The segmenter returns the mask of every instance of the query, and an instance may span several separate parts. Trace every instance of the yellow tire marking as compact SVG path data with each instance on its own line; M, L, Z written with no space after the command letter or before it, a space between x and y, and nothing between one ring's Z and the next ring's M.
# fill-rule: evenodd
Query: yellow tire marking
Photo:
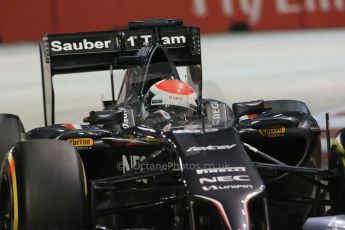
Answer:
M81 163L83 174L84 183L85 195L87 198L87 181L86 177L85 168L83 163Z
M18 230L18 196L17 183L15 167L15 163L11 151L8 155L9 166L10 170L10 174L12 182L11 184L12 184L13 202L13 230Z
M335 139L334 138L331 145L335 147L336 149L340 154L344 167L345 165L345 150L341 143L340 136L339 134Z

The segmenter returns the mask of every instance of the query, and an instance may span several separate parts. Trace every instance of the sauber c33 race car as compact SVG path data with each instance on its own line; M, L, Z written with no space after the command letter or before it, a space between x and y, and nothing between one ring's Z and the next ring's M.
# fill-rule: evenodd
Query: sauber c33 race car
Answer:
M223 102L202 97L202 78L200 36L199 28L184 25L181 20L152 19L139 22L130 22L127 30L49 35L43 37L40 44L45 126L25 132L22 123L16 115L4 114L0 115L0 156L2 161L0 182L0 229L223 229L241 230L286 229L342 229L344 225L344 167L342 155L334 152L330 156L330 168L325 170L320 167L320 128L303 102L291 100L256 101L235 103L231 107ZM110 89L114 92L113 70L126 69L118 98L103 102L106 108L101 111L91 111L82 125L55 124L53 77L63 74L103 70L109 70L111 77ZM159 97L157 92L163 89L167 90ZM187 99L185 108L178 105Z

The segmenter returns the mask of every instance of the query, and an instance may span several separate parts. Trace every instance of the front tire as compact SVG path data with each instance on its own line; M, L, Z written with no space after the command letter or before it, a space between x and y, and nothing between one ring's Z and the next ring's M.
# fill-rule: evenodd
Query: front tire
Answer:
M82 163L78 154L70 143L57 140L31 140L18 143L6 156L1 171L0 198L0 224L1 229L9 229L13 230L22 229L82 229L85 221L86 193L86 189L85 178Z
M3 160L6 154L10 149L12 147L18 142L20 141L25 131L21 121L20 120L18 116L11 114L0 114L0 165Z

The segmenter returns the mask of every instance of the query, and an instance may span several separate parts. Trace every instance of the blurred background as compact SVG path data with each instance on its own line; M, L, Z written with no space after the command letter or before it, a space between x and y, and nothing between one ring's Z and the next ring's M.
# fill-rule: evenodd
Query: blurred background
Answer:
M60 33L84 31L109 30L116 28L125 28L128 21L152 18L183 18L186 23L201 27L203 33L216 33L237 30L263 31L272 30L279 30L345 27L345 0L211 0L147 0L143 1L131 0L103 0L99 1L87 0L34 0L0 0L0 38L2 42L35 41L44 33Z
M264 99L295 99L305 101L323 128L324 126L324 112L331 112L331 126L334 132L345 125L345 0L173 0L147 0L143 1L131 0L74 1L64 0L0 0L0 111L18 114L23 121L26 130L43 125L43 111L39 57L37 41L45 34L120 29L126 28L128 22L150 18L182 18L186 24L200 26L202 35L202 58L205 96L224 100L230 103L249 100ZM109 72L102 72L58 77L54 79L57 104L57 122L68 122L81 123L83 118L91 110L101 109L101 98L110 99ZM115 87L119 88L123 71L117 74L118 83Z

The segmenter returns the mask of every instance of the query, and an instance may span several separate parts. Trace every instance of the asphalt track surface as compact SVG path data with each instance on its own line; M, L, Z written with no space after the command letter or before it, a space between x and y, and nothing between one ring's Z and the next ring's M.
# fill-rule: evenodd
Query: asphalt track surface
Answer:
M345 30L316 30L312 31L276 32L210 35L202 37L202 54L204 85L204 97L220 99L229 103L260 99L296 99L306 102L313 115L319 120L321 126L324 127L323 114L329 110L335 119L331 125L337 128L345 126L345 121L343 117L345 109ZM33 43L24 43L21 44L0 45L0 112L13 113L20 116L27 130L43 125L43 111L40 68L38 46ZM82 123L82 118L88 115L88 111L101 109L101 98L110 99L109 72L93 73L66 75L61 75L54 78L57 109L57 123L65 122ZM123 71L116 75L120 83ZM118 83L115 88L120 89Z

